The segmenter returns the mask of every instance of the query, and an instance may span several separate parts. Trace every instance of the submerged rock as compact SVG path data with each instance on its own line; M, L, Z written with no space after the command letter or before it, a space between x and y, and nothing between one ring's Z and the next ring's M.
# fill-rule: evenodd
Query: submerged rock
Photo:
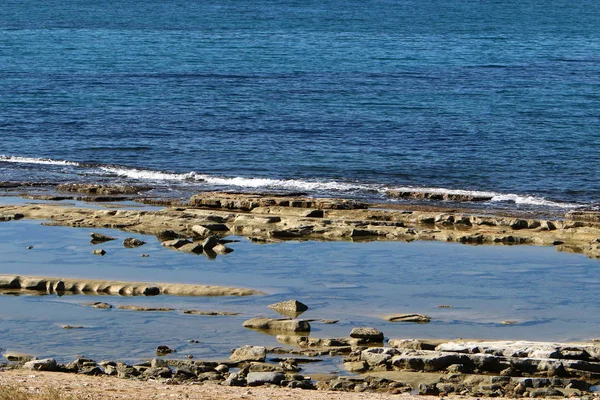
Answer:
M298 332L308 332L312 329L308 321L292 319L276 319L259 317L257 318L253 318L244 322L243 327L247 328L263 330Z
M402 322L423 323L429 323L431 320L431 318L425 315L421 314L395 314L391 315L388 315L383 318L390 322Z
M103 309L111 309L113 306L107 303L103 302L93 302L89 303L85 303L84 305L89 306L94 308Z
M157 347L156 352L157 356L163 356L176 352L176 350L172 349L165 345L161 345Z
M27 354L16 352L5 352L3 355L6 360L16 362L24 362L29 361L35 359L35 357Z
M124 247L129 248L136 248L144 245L147 242L134 238L125 238L123 242Z
M92 244L102 243L105 242L115 240L117 238L106 235L98 233L90 233L90 235L92 238Z

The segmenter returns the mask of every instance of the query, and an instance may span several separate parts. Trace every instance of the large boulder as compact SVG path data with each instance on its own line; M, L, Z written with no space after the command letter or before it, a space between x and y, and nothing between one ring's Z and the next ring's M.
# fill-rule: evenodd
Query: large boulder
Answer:
M23 368L28 370L43 371L55 371L58 369L56 360L51 358L47 358L49 359L34 360L26 362L23 366Z
M246 378L248 386L257 386L261 385L268 384L280 385L285 378L284 374L280 372L249 372Z

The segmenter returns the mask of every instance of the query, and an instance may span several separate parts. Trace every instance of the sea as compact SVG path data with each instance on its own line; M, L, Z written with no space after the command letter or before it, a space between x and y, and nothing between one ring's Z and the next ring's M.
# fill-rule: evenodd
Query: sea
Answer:
M388 197L388 189L483 194L493 197L482 207L564 211L598 206L600 194L600 2L556 0L244 0L3 0L0 15L0 181L40 183L88 182L149 185L159 194L183 197L204 190L230 190L246 192L301 192L311 196L345 197L380 202L399 202Z

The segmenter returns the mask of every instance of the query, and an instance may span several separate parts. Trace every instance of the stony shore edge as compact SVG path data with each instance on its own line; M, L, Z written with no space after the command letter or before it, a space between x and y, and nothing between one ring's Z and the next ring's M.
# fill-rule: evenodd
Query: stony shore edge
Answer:
M97 361L82 357L67 364L59 364L53 359L33 359L27 355L5 353L5 357L12 362L0 369L57 372L91 376L104 376L139 381L149 381L180 386L207 384L229 387L265 387L342 392L433 395L438 396L456 395L478 397L568 397L591 398L600 396L600 343L558 343L515 341L491 341L391 339L383 346L383 334L371 328L355 328L347 338L311 338L303 336L279 335L278 340L294 347L274 347L246 346L232 350L229 360L188 360L156 358L132 365L116 361ZM307 376L301 373L303 365L331 355L344 355L344 365L347 370L361 375L338 376L332 375Z
M597 396L600 382L600 343L572 343L455 341L396 339L385 341L382 333L369 328L358 328L359 332L344 338L318 338L302 335L301 329L282 329L276 340L288 347L266 348L247 346L234 350L230 360L218 361L154 359L134 366L114 361L94 361L83 357L63 366L54 360L15 359L3 368L23 368L36 371L54 371L156 381L179 385L208 382L226 386L266 386L333 391L403 393L444 396L454 394L467 396L550 397ZM149 210L120 206L101 209L54 202L60 198L26 195L29 199L42 200L46 203L0 205L0 221L37 219L48 225L94 228L108 228L156 236L167 248L212 256L228 253L226 236L237 235L261 243L289 240L355 241L374 240L400 241L431 240L479 245L526 245L553 246L558 250L585 254L593 258L600 258L600 213L580 211L567 213L563 218L548 219L492 215L447 208L389 209L350 200L209 192L195 195L186 203L157 200L142 202L164 205L162 210ZM193 288L168 288L163 284L92 281L7 275L0 277L0 286L5 290L94 292L123 295L181 294L186 295L251 295L260 293L249 289L197 286ZM301 374L303 364L329 356L343 356L345 370L358 375L310 377ZM96 197L90 185L74 188ZM119 187L108 190L113 200L119 201ZM102 192L102 202L111 200ZM128 193L135 189L123 188Z
M561 218L548 219L484 214L476 210L433 207L380 208L383 206L342 199L327 199L219 192L205 192L193 196L185 203L169 200L136 198L141 202L166 206L158 211L128 209L98 209L67 205L56 202L0 206L0 221L24 218L46 220L48 224L76 227L120 229L126 231L157 236L163 242L177 238L185 238L191 241L167 246L177 248L194 243L181 250L198 251L197 241L212 235L219 237L230 235L244 236L256 242L270 242L286 240L355 241L376 240L399 241L430 240L468 244L553 246L559 251L582 253L592 258L600 258L600 211L570 211ZM90 185L72 185L67 188L71 191L79 190L89 195L89 201L119 201L119 192L130 193L136 188L107 187ZM46 200L63 200L64 197L25 195L27 199ZM211 247L206 255L217 256ZM96 193L112 193L112 196Z

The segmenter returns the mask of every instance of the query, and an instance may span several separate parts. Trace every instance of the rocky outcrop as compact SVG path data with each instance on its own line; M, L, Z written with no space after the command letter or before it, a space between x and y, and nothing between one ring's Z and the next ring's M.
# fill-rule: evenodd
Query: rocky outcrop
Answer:
M399 339L389 341L390 347L375 347L355 350L344 359L345 366L351 370L364 372L393 371L401 374L410 371L425 373L447 374L435 384L419 388L421 394L459 393L477 396L520 395L529 392L531 398L540 395L533 391L542 388L548 391L551 389L563 396L570 394L570 389L587 391L594 384L600 381L600 345L589 343L555 343L512 341L439 342Z
M290 202L283 197L267 197L255 195L223 193L201 193L191 201L192 206L162 209L158 211L138 210L102 210L42 204L13 206L0 206L0 213L6 220L10 216L50 220L48 224L78 227L119 229L131 232L156 235L162 241L180 239L196 245L184 247L187 252L198 254L202 245L203 254L210 258L216 257L218 252L205 249L202 240L212 237L219 238L232 234L245 236L257 242L305 239L362 241L367 240L409 241L430 240L468 244L553 246L560 251L584 253L590 257L600 257L600 223L591 211L586 214L572 212L565 218L555 220L492 215L473 214L447 209L436 211L430 207L420 211L385 209L367 209L354 203L336 199L305 199ZM220 253L224 254L230 251L225 248Z
M68 192L87 193L89 194L104 195L136 194L153 189L151 187L137 186L102 185L98 184L72 183L68 184L61 184L56 186L57 191Z
M12 291L19 290L53 293L68 292L75 294L103 294L129 296L146 295L144 296L167 295L192 296L246 296L264 293L250 289L219 286L214 286L187 284L162 283L152 284L137 282L105 281L101 280L71 279L66 279L46 277L35 277L8 275L0 275L0 290L8 290Z
M251 194L243 193L211 192L205 192L193 196L190 200L190 205L196 207L205 207L219 209L236 210L249 211L259 207L264 207L279 206L288 208L323 209L367 209L367 204L351 200L337 199L308 198L304 197L292 197L284 195L274 195L266 193Z
M409 190L387 190L386 195L391 198L427 200L441 201L462 202L483 202L492 200L493 196L489 195L466 193L452 193L431 191Z

